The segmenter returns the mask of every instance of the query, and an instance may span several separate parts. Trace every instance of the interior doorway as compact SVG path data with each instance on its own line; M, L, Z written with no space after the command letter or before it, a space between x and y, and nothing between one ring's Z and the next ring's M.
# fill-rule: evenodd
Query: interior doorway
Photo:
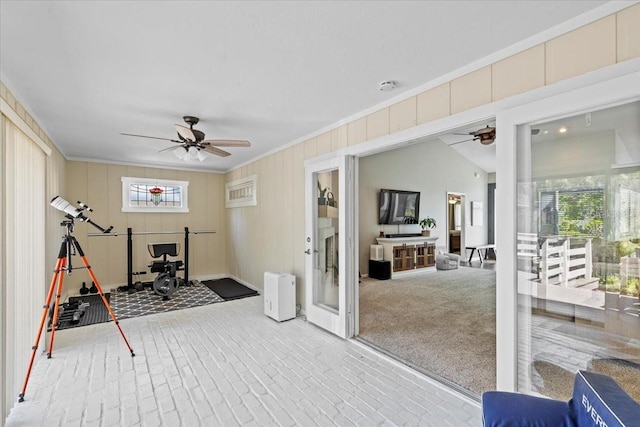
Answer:
M446 223L446 244L447 252L462 255L464 254L463 248L465 248L465 193L447 192L446 204L447 208Z
M487 222L472 222L471 203L487 206L487 185L495 167L495 144L483 144L469 136L472 131L492 125L492 121L485 121L388 150L380 150L358 157L358 218L360 267L363 277L358 285L357 338L377 350L475 400L479 400L483 390L495 389L495 270L467 264L465 254L466 246L486 244ZM456 252L461 255L457 264L437 270L437 263L431 270L422 263L418 246L422 235L421 225L412 221L390 224L380 222L380 195L384 188L420 193L419 219L433 218L438 225L429 231L429 239L435 240L437 261L438 252ZM394 251L375 251L379 236L389 239L416 239L413 243L398 241ZM465 298L471 289L475 298ZM425 159L429 160L429 167L425 167Z

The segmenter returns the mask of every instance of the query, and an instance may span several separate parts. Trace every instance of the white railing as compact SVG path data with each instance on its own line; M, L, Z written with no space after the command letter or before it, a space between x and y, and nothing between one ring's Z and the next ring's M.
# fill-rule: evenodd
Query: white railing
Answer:
M627 287L627 280L630 278L640 278L640 257L632 255L621 257L620 269L621 283L621 287Z
M518 233L517 248L517 253L518 257L531 259L539 257L538 248L538 235L530 233Z
M530 233L518 233L517 253L520 259L530 260L537 272L542 285L557 284L568 287L576 283L576 279L583 278L589 281L592 277L592 239L579 239L582 243L578 243L570 238L550 237L546 238L542 244L538 247L538 236Z

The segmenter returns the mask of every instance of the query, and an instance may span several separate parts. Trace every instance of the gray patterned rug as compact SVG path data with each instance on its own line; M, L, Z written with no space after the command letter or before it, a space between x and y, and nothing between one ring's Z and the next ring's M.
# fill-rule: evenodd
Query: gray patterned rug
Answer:
M142 291L133 293L123 292L112 292L110 305L119 320L151 314L171 311L211 304L226 301L200 282L196 282L193 286L179 286L169 299L165 301L162 296L156 295L151 287L145 287Z

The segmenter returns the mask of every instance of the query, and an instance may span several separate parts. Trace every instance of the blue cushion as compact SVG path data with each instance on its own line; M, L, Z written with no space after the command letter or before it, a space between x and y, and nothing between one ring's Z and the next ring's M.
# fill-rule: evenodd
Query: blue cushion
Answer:
M571 416L570 408L567 402L516 393L495 391L483 392L482 399L483 419L485 427L571 427L575 426Z
M636 402L609 376L584 371L580 371L576 374L572 400L568 403L578 426L583 427L623 427L640 426L640 405Z

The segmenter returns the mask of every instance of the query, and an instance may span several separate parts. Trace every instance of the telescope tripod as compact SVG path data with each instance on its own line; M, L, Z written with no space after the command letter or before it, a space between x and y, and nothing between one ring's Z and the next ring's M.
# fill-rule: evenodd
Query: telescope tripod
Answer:
M61 223L61 225L66 227L66 233L63 238L53 275L45 302L39 327L32 351L28 368L21 392L18 397L20 402L24 402L24 397L43 329L46 320L53 294L57 283L57 289L52 321L51 328L51 334L47 358L51 358L52 354L56 328L58 321L59 305L62 292L64 273L66 272L70 274L73 270L71 260L72 255L76 250L80 257L84 266L87 270L89 275L97 288L98 292L114 323L117 328L130 352L132 357L135 356L134 352L125 336L113 311L83 251L76 238L72 235L74 222L72 218Z

